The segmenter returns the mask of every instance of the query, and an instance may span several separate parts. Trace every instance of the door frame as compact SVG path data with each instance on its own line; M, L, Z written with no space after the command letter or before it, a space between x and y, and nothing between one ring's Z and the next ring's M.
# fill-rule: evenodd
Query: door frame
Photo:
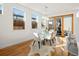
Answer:
M65 15L56 16L52 17L48 17L51 18L49 19L54 18L54 31L56 31L56 19L57 17L61 17L62 19L62 25L63 23L62 27L62 31L61 36L64 37L64 17L67 16L72 16L72 33L74 33L74 14L67 14Z

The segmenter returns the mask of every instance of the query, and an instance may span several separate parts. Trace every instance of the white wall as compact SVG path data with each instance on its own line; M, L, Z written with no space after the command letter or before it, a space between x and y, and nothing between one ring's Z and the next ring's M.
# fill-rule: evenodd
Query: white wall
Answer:
M8 4L3 4L3 15L0 15L0 48L2 48L15 44L20 43L20 42L28 40L33 38L34 37L32 33L34 32L32 31L36 31L40 30L40 25L41 27L40 22L41 20L38 22L38 28L34 30L31 28L31 14L32 10L28 8L26 8L23 6L19 4L14 4L10 3L12 4L8 3L10 4L6 3ZM18 8L23 10L26 15L25 16L25 30L13 30L13 20L12 7L15 6ZM41 15L40 18L41 19Z
M75 24L74 22L75 26L75 31L76 37L78 48L78 56L79 54L79 17L76 17L76 8L74 12L75 18L75 22L74 20Z

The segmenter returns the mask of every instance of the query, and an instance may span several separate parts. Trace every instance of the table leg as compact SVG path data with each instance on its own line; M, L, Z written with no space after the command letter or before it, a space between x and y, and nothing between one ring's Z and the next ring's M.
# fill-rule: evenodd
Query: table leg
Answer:
M40 50L40 42L38 40L38 46Z
M51 40L49 40L50 46L52 45L51 42Z

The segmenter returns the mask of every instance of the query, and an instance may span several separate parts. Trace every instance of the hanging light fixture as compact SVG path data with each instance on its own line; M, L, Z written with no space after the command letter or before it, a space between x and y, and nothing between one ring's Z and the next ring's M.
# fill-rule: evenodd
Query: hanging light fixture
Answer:
M48 19L49 21L48 16L47 10L48 12L48 6L45 5L44 7L45 9L45 19L46 23L45 28L48 28Z
M45 15L47 21L48 19L47 11L48 7L48 6L45 6Z
M44 5L43 4L44 8L43 6L44 12L43 14L45 15L41 18L44 19L42 21L42 25L45 25L43 27L46 29L48 25L47 26L48 18L47 12L48 6Z

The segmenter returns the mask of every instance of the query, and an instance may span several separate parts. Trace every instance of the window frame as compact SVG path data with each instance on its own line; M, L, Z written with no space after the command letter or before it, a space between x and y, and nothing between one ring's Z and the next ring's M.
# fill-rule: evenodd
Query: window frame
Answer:
M13 11L13 30L24 30L25 28L25 24L24 17L25 19L24 11L22 10L20 10L20 8L13 7L12 9ZM23 12L23 16L22 14L15 13L17 12L13 9L15 9L20 12L20 11ZM15 26L15 22L16 20L16 24ZM22 16L22 17L21 18L21 16ZM16 17L16 18L15 19L15 17ZM18 24L18 25L17 26L17 24Z

